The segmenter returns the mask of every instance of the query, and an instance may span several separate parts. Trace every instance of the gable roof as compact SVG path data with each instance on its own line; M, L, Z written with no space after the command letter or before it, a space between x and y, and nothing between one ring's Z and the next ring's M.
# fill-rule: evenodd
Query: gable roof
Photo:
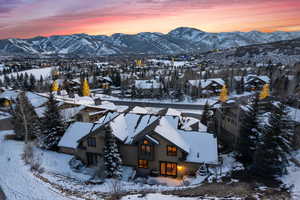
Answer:
M185 131L179 130L180 135L189 146L189 152L186 159L187 162L199 163L216 164L218 163L218 158L217 139L212 135L214 134L206 133L202 133L190 131Z
M152 115L141 115L129 113L122 113L111 121L109 124L111 128L112 132L112 134L122 141L127 144L130 144L133 140L134 137L146 128L155 121L159 117Z
M78 141L82 138L86 136L91 132L99 128L99 125L91 123L79 122L75 122L70 125L61 139L58 144L59 147L76 148L78 147L79 143Z
M222 85L225 85L225 83L223 79L219 78L210 78L212 79L208 79L194 80L190 80L188 81L190 85L191 84L193 86L198 87L200 86L201 88L205 88L210 85L214 83L224 86Z
M165 117L161 117L159 124L154 130L155 132L161 136L177 146L186 152L189 153L189 146L185 141L184 139L178 132L175 128L173 124Z

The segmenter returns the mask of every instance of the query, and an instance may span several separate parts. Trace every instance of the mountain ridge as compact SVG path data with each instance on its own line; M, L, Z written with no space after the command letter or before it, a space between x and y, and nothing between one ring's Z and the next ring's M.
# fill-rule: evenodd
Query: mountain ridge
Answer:
M92 55L100 56L103 55L130 54L172 54L196 52L204 52L216 49L225 49L233 47L246 46L255 44L275 42L285 40L300 38L300 32L286 32L278 31L270 33L266 33L257 31L243 32L230 32L212 33L189 27L179 27L165 34L157 32L142 32L135 34L130 34L116 33L109 36L105 35L89 35L84 33L68 35L56 35L47 37L43 36L38 36L31 38L23 39L13 38L0 40L0 55L40 55L63 54Z

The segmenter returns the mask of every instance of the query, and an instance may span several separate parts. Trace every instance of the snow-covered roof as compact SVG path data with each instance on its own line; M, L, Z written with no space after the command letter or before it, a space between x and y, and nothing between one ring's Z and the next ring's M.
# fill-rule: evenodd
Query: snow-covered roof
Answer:
M176 116L180 117L182 113L179 111L175 109L169 108L166 113L165 115L168 116Z
M208 79L204 80L206 79L196 80L190 80L188 81L190 85L197 87L205 88L210 85L214 83L216 83L223 86L224 84L225 86L225 83L223 79L219 78L210 78L212 79Z
M179 131L181 136L186 143L188 144L189 148L189 152L186 159L187 162L200 163L217 164L218 162L218 158L217 139L212 135L214 134L206 133L202 133L190 131Z
M189 131L193 129L190 127L195 124L198 124L198 128L199 126L198 131L201 132L206 132L207 130L207 126L201 123L200 120L197 119L192 117L185 117L181 120L183 121L183 125L182 129Z
M190 152L189 146L181 135L178 131L174 126L174 125L170 123L170 122L166 117L162 117L159 122L159 124L155 129L154 131L161 136L174 144L183 150L188 153Z
M143 114L148 114L148 110L146 108L138 106L134 107L130 112L130 113Z
M85 106L81 105L82 106L78 106L64 109L60 110L60 113L63 119L67 121L79 113L79 112L85 108Z
M58 144L59 147L76 148L77 148L79 143L78 142L79 140L87 135L94 130L96 130L99 126L99 125L91 123L80 122L76 122L70 125L61 139Z
M158 118L157 116L149 115L141 115L129 113L125 114L126 113L122 113L111 121L110 124L111 130L112 128L112 133L119 139L127 144L130 144L135 136L138 134L151 124Z
M4 91L4 92L0 94L0 98L8 99L11 100L9 99L15 100L18 96L19 92L14 90L8 90Z
M135 80L135 87L139 89L149 89L153 88L156 89L160 88L160 83L158 81L154 80Z
M36 108L37 107L42 106L44 103L48 102L49 99L45 97L41 96L31 92L27 92L26 95L29 101L32 105L32 106Z
M263 81L268 84L269 82L270 84L270 78L268 76L264 76L252 75L248 75L247 77L246 75L245 81L246 79L245 83L247 84L249 82L253 81L255 79L259 79Z
M85 96L79 97L81 96L76 95L74 99L74 103L76 104L87 105L95 105L95 104L94 100L90 97L89 96Z

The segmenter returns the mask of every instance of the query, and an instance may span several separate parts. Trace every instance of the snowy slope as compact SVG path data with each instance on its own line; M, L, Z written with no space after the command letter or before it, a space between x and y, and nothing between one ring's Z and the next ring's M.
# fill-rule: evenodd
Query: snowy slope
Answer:
M3 137L6 134L12 133L12 131L1 131L0 134L0 184L6 195L9 200L45 200L49 199L62 200L70 199L63 196L58 192L51 188L51 186L46 184L35 177L24 164L20 157L23 149L23 143L19 142L11 141L4 141Z

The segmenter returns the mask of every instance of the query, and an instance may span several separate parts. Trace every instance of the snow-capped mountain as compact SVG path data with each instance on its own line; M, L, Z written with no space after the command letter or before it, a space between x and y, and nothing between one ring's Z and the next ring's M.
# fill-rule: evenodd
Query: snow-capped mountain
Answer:
M256 31L246 32L237 32L209 33L194 28L180 27L165 34L154 32L144 32L136 34L124 34L118 33L111 36L99 35L95 36L84 34L79 34L59 36L41 37L37 37L29 39L10 39L0 40L0 55L29 54L40 55L47 54L66 54L89 55L94 55L99 56L103 55L126 54L170 54L194 52L203 52L215 49L222 49L262 43L267 43L298 38L300 38L300 32L282 32L264 33Z

